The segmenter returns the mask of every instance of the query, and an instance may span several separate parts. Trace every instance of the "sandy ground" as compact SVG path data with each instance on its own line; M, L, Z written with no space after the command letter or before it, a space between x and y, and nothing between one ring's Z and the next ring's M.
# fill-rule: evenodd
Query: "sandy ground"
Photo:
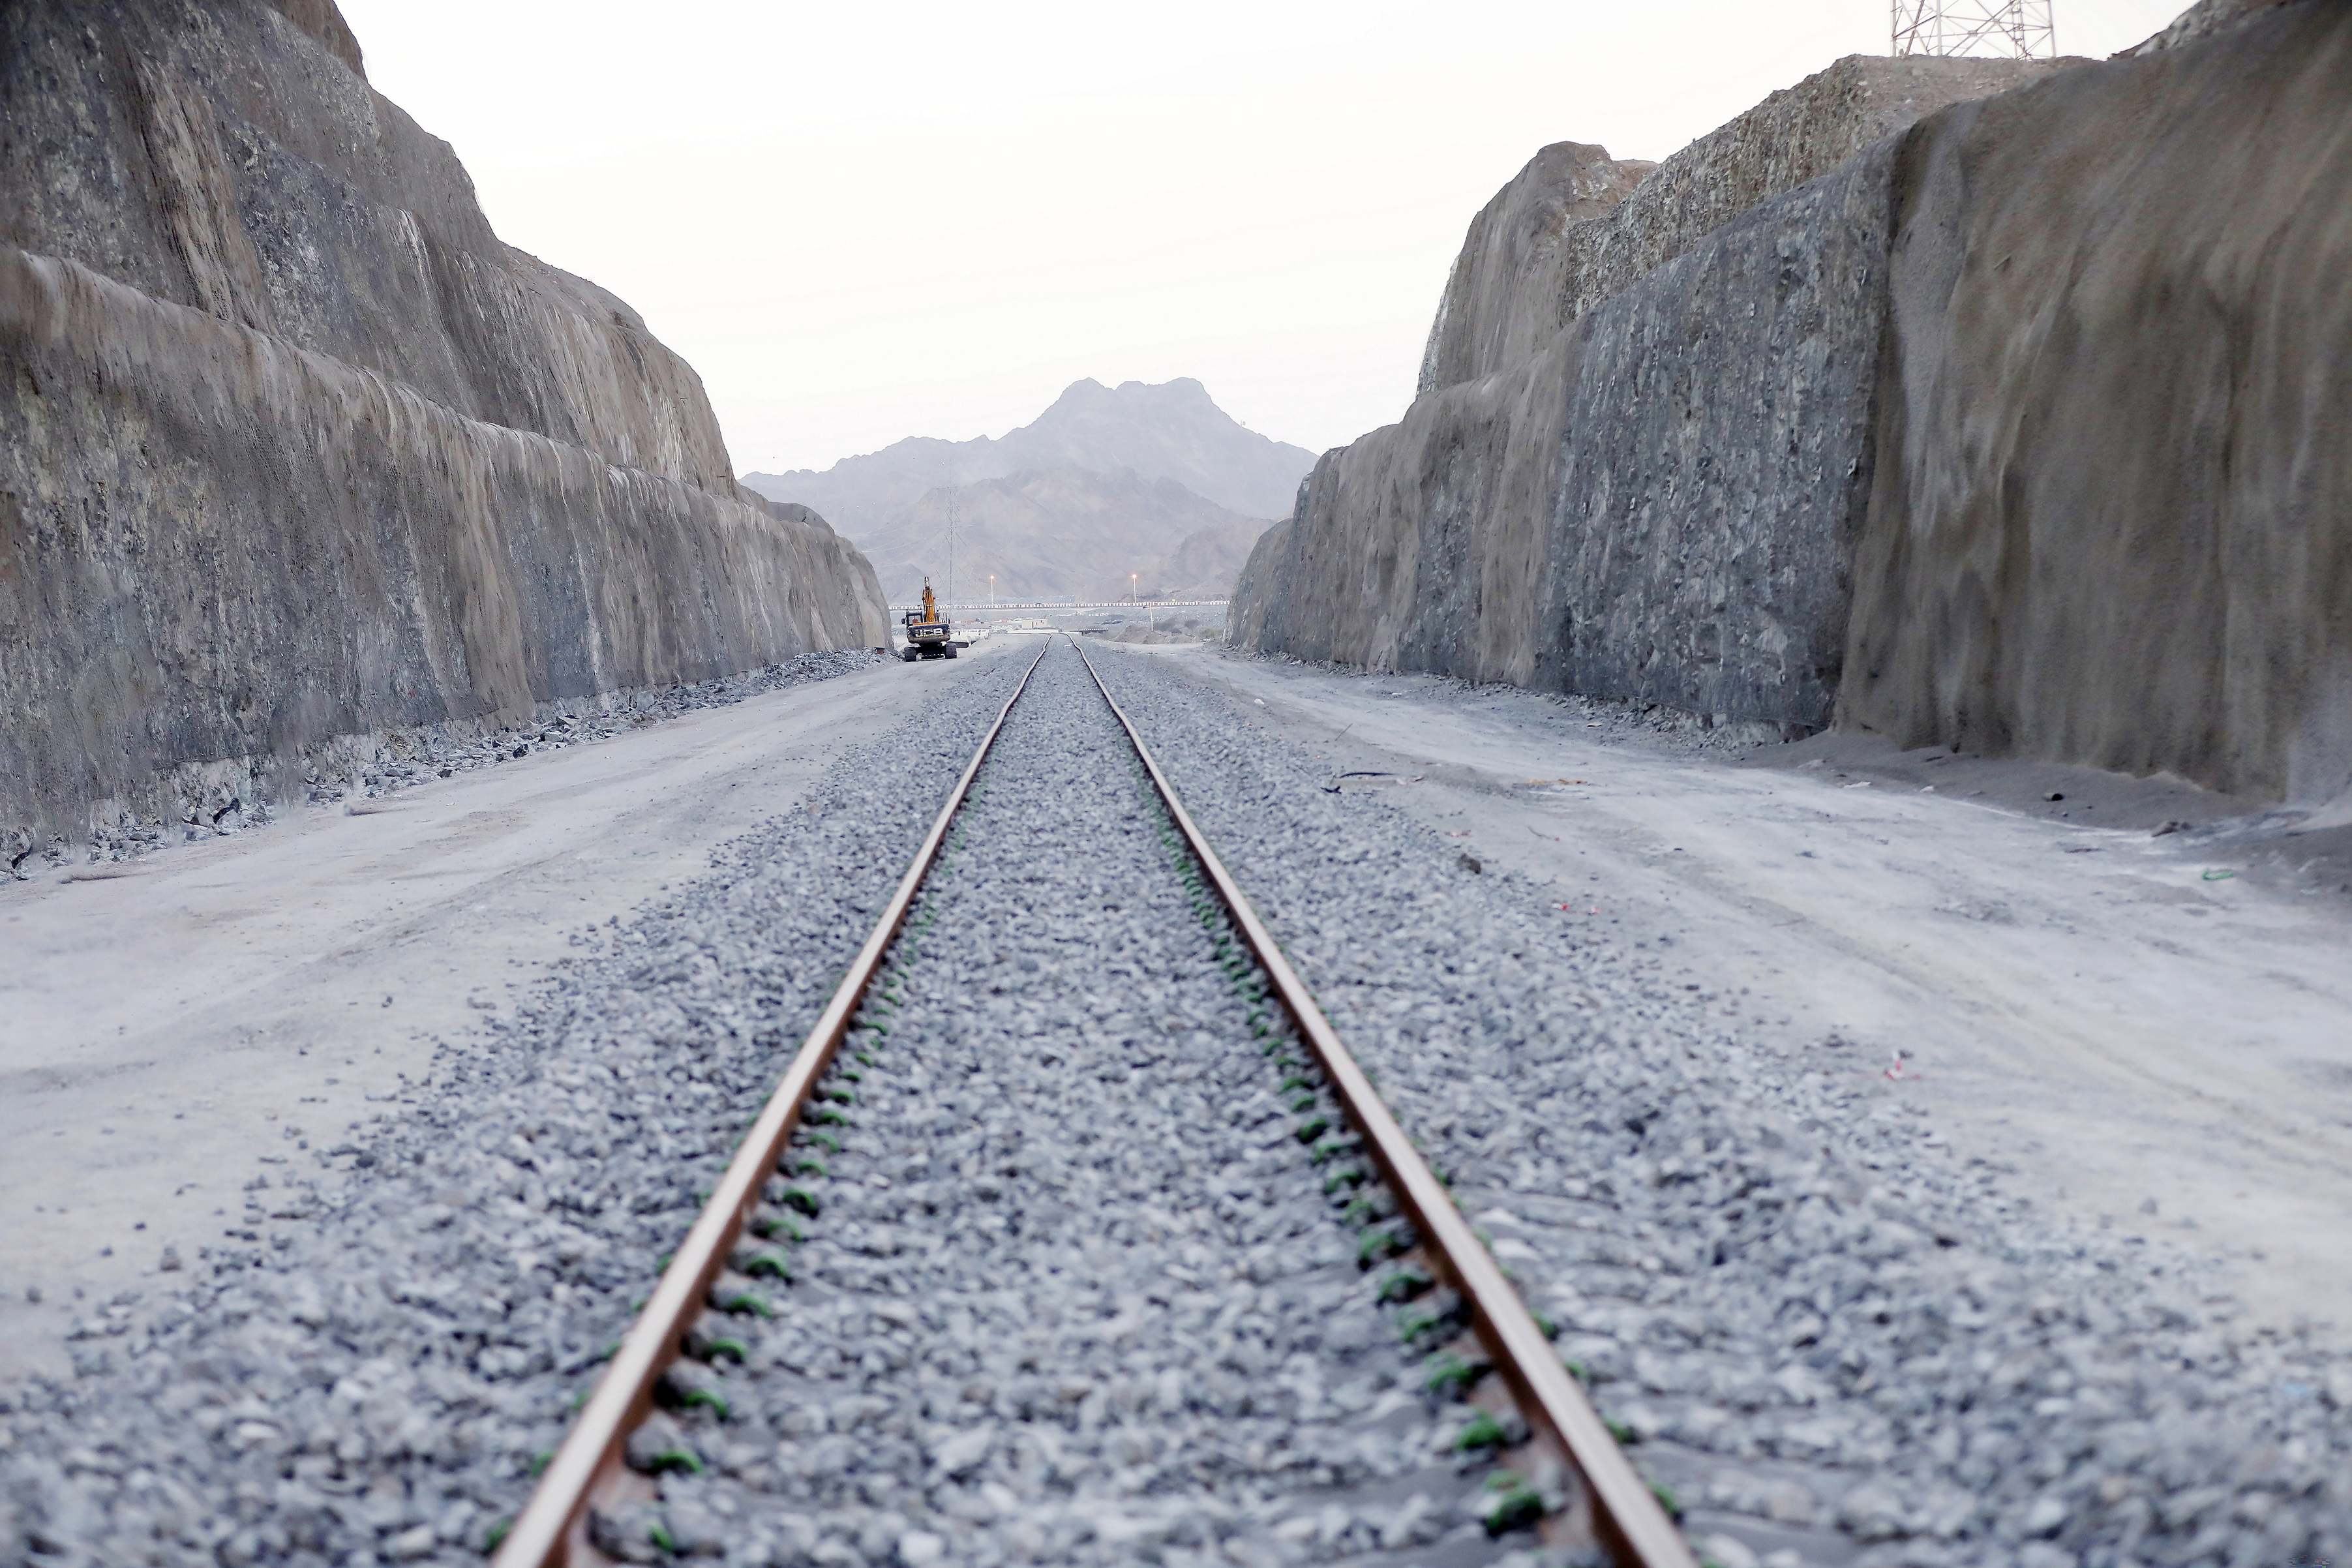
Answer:
M882 668L696 712L632 734L433 783L364 806L365 816L318 809L250 834L155 854L100 880L46 879L0 888L0 1377L68 1366L67 1331L121 1291L142 1291L148 1306L182 1275L159 1270L166 1246L194 1268L200 1248L243 1228L247 1184L268 1175L273 1207L288 1179L319 1174L310 1153L389 1105L428 1069L436 1040L477 1026L566 952L572 931L626 912L673 880L699 875L710 847L792 805L836 751L889 726L926 692L1028 639L994 639L958 661Z
M1483 866L1542 879L1559 898L1555 915L1647 943L1664 967L1753 1032L1806 1048L1822 1068L1927 1108L1959 1158L1990 1163L2061 1222L2112 1227L2215 1262L2214 1287L2242 1300L2250 1324L2352 1326L2352 905L2333 886L2274 872L2278 844L2150 832L2167 821L2211 822L2244 808L2176 783L1916 753L1827 737L1739 757L1663 742L1530 694L1239 658L1192 646L1123 649L1232 691L1253 721L1307 742L1340 772L1387 772L1392 778L1335 781L1398 804L1459 841Z

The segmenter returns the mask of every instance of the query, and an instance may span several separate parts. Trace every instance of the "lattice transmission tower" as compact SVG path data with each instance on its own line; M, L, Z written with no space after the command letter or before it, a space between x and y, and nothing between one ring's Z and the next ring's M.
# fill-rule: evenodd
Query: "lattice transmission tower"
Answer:
M1897 56L1921 55L1942 56L1985 55L2026 58L2055 58L2052 0L1893 0L1893 53Z

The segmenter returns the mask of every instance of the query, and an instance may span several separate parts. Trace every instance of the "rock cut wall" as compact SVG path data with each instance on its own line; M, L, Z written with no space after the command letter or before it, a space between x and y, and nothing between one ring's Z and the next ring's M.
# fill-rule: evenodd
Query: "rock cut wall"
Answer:
M884 641L885 614L869 566L812 512L770 507L739 489L698 377L617 299L497 241L454 154L366 86L357 45L329 1L89 4L34 0L0 11L0 823L70 833L93 804L157 810L174 766L289 750L339 733L527 711L539 702L730 673L813 648Z
M1955 110L1922 125L1903 149L1890 262L1892 323L1869 523L1859 547L1841 724L1920 744L2064 760L2137 774L2167 770L2222 791L2316 805L2352 792L2352 7L2324 3L2245 7L2236 26L2196 26L2208 5L2143 52Z
M1890 133L1927 110L2048 69L2019 61L1846 59L1650 169L1572 142L1547 148L1475 223L1432 333L1420 395L1403 419L1321 459L1291 519L1259 542L1233 611L1237 641L1297 655L1569 689L1673 706L1719 720L1802 731L1829 722L1843 651L1848 559L1868 480L1873 402L1884 317Z
M1421 393L1402 421L1328 455L1245 570L1233 616L1237 642L1300 655L1576 690L1790 734L1837 723L1900 741L2186 777L2218 790L2310 804L2352 799L2352 10L2334 0L2208 0L2148 44L2106 63L1846 60L1674 156L1600 216L1549 222L1538 198L1572 184L1543 163L1600 150L1551 147L1475 225L1432 337ZM1535 235L1500 266L1496 234Z

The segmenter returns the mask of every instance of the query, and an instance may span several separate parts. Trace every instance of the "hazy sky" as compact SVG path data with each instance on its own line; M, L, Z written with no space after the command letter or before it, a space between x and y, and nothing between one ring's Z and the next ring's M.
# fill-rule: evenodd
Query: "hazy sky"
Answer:
M1765 96L1848 54L1887 51L1888 0L1191 0L1181 6L720 0L341 0L378 89L456 146L504 239L619 293L702 373L740 471L824 465L908 435L992 436L1030 419L1068 382L1195 377L1250 427L1319 450L1394 419L1407 404L1444 272L1474 213L1543 143L1599 142L1619 157L1661 158ZM2098 56L2136 42L2167 23L2187 0L2054 0L2060 50Z

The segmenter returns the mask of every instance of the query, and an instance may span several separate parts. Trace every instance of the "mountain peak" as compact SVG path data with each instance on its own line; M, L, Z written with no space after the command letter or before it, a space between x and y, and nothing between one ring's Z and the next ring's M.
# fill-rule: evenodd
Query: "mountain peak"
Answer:
M1067 385L1047 410L1045 416L1065 406L1097 403L1115 398L1118 395L1094 378L1082 378ZM1122 384L1122 393L1126 386L1138 384Z
M1036 419L993 440L984 437L961 443L910 437L877 453L845 459L822 473L747 474L741 482L768 498L812 506L854 541L887 523L933 487L1005 477L1021 471L1071 468L1106 474L1129 468L1148 479L1170 479L1230 512L1255 519L1287 516L1299 482L1313 467L1315 454L1250 431L1221 409L1200 380L1181 376L1159 384L1129 380L1111 388L1090 377L1074 381Z
M1024 430L1048 422L1057 415L1073 412L1124 409L1141 415L1146 411L1189 407L1218 411L1204 384L1196 378L1180 377L1158 384L1131 379L1110 388L1094 378L1082 378L1069 384L1040 417Z

